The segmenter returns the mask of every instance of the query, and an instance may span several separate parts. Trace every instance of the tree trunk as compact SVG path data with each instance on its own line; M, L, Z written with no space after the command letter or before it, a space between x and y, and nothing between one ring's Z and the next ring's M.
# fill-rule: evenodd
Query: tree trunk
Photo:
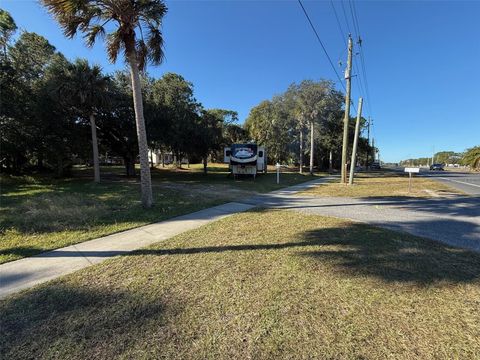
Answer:
M135 51L131 51L128 57L131 72L133 95L136 123L139 150L141 181L141 199L143 207L150 208L153 204L153 196L152 191L150 170L148 158L148 145L143 110L143 103L141 89L141 84Z
M94 181L97 183L101 182L100 181L100 173L99 158L98 149L97 132L94 113L93 115L93 112L90 116L91 133L92 139L93 160L94 170Z
M44 167L44 157L43 152L39 151L37 157L38 155L37 164L37 170L39 171L43 171Z
M310 140L310 174L313 175L313 171L314 153L314 123L312 120L310 124L311 125L310 134L311 139Z
M333 168L332 159L333 158L332 154L332 150L330 148L329 157L329 173L332 173L333 172Z
M303 172L303 128L301 128L300 131L300 141L299 148L300 146L299 153L299 164L300 168L299 171L301 175Z
M57 167L56 172L57 178L63 178L64 174L63 159L63 154L59 154L61 155L57 155Z
M153 149L150 153L150 165L152 169L154 167L153 156Z
M207 159L206 155L203 159L203 169L205 176L207 173Z
M128 156L124 156L124 163L126 175L127 177L131 177L135 176L135 166L134 157L129 155Z
M164 152L161 153L162 161L162 168L166 167L165 166L165 156Z

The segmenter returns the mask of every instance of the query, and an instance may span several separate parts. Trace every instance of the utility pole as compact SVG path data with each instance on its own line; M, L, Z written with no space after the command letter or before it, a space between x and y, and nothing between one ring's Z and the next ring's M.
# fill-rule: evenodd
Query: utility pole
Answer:
M309 168L310 175L313 175L313 171L314 153L314 125L313 118L310 124L311 129L310 130L311 135L310 146L310 170Z
M373 162L377 161L376 160L376 154L375 145L374 138L372 138L372 142L373 154Z
M349 120L350 106L351 84L352 53L353 47L351 35L349 33L348 44L348 51L347 68L345 73L346 85L345 111L344 119L343 140L342 151L341 174L341 182L346 184L347 180L347 161L348 139L348 130Z
M363 100L360 96L359 101L357 115L355 128L354 141L352 150L351 163L349 181L349 185L353 184L354 173L356 165L356 155L358 142L360 123L362 109L363 101Z
M369 165L369 158L370 148L369 150L370 142L370 130L371 118L369 117L368 123L367 138L367 142L368 148L367 146L366 163L366 171L368 171Z
M300 140L299 148L300 146L299 153L299 168L300 166L299 173L302 174L303 172L303 127L301 124L300 129L300 137L299 142Z

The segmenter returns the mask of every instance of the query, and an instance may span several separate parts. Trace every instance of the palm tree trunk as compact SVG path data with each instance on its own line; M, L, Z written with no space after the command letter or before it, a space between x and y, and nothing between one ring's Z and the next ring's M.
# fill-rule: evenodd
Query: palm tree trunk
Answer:
M310 174L313 175L313 170L314 152L314 123L315 122L311 121L310 138L311 136L310 143Z
M332 151L330 148L329 155L329 173L332 173L333 171L333 163L332 165L333 157Z
M206 156L204 157L203 158L203 165L204 173L206 176L207 172L207 156Z
M299 148L300 146L299 153L299 167L300 165L299 173L302 174L303 172L303 129L301 126L300 131L300 141Z
M141 84L135 51L131 52L128 57L131 72L132 82L133 96L139 150L140 163L141 185L141 197L142 205L146 208L150 208L153 203L153 196L152 191L150 170L148 156L148 147L146 131L143 110L143 103L141 89Z
M97 183L101 182L100 181L100 173L99 158L98 149L97 132L94 113L93 115L93 112L90 116L91 133L92 139L93 156L94 174L94 181Z
M57 174L57 178L63 178L64 174L63 158L63 154L57 154L57 168L56 170Z
M38 171L43 171L44 165L44 161L43 163L44 157L43 153L44 152L40 151L37 156L38 157L37 166Z
M135 176L135 169L134 156L130 154L126 154L125 156L124 154L124 162L126 175L127 177L131 177Z

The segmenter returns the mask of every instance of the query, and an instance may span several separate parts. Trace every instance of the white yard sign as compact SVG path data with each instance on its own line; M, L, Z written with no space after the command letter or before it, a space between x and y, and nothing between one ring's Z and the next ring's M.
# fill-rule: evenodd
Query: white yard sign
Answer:
M420 168L412 167L405 167L404 172L413 173L419 173Z
M413 167L405 167L404 172L408 172L409 174L409 192L411 191L412 175L412 173L419 173L420 169L421 168Z

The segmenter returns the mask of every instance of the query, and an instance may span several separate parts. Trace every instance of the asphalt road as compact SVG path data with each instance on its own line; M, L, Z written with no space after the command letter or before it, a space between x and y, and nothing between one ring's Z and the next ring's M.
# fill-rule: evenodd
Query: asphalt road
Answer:
M404 232L442 242L449 245L474 250L480 252L480 195L459 195L435 198L408 198L372 197L364 198L320 197L295 194L295 187L290 188L256 196L242 200L242 203L263 207L284 209L349 219L385 228ZM312 182L312 186L317 185L326 179L320 179Z
M431 171L422 169L421 174L425 176L431 177L437 180L450 186L466 193L470 195L480 195L480 174L478 173L453 172L449 171Z

